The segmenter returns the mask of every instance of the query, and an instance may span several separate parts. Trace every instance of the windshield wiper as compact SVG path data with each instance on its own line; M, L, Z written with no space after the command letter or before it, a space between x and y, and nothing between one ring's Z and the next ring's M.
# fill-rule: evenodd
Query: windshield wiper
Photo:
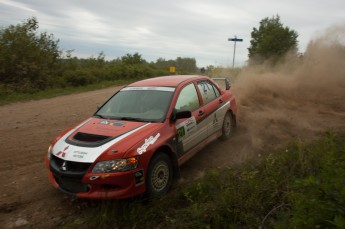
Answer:
M103 119L107 119L103 116L98 114L93 115L95 116Z
M127 117L122 117L118 119L122 120L131 121L146 122L145 120L139 118Z

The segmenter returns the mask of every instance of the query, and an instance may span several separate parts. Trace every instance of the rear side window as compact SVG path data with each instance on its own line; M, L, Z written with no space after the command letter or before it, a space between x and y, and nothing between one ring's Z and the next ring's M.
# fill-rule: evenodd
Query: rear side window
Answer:
M199 101L196 89L193 83L191 83L182 89L178 97L175 107L176 110L187 110L192 112L198 108L199 108Z
M202 96L202 97L204 104L206 104L212 101L221 95L218 89L209 81L199 81L198 83L198 87Z

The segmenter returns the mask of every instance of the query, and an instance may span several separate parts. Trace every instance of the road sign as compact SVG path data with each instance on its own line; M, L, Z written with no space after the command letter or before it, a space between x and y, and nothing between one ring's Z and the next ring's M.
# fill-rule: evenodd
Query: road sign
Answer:
M171 73L175 73L176 70L174 66L170 66L169 69L170 74Z
M235 58L236 44L236 42L241 42L244 40L236 37L238 36L234 36L234 38L228 38L228 41L234 41L234 48L233 59L233 63L232 67L234 68Z
M228 42L229 41L242 42L243 40L244 39L234 38L228 38Z

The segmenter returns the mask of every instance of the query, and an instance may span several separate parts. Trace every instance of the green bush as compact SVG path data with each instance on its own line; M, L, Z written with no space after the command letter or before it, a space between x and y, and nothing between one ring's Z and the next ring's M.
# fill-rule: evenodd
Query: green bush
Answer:
M75 86L73 87L83 86L94 83L98 80L96 78L90 71L84 70L77 70L75 71L66 71L63 76L64 79L68 86Z
M215 169L208 171L204 177L187 185L179 185L162 199L145 203L130 200L124 201L103 201L95 208L86 208L82 210L83 214L78 217L73 216L68 227L73 228L85 227L116 228L344 228L345 186L344 176L345 172L345 133L335 134L329 133L311 145L300 141L293 143L286 149L269 153L261 164L255 165L251 162L239 168Z
M5 84L12 89L19 92L32 93L46 88L47 84L47 78L51 76L56 63L60 55L60 51L58 49L58 40L55 40L53 34L42 33L38 33L39 24L36 18L32 17L20 24L15 25L11 25L5 28L0 28L0 82Z
M334 227L341 228L345 228L345 181L344 177L345 173L345 135L339 136L332 134L328 134L327 137L319 141L308 150L304 149L305 156L311 163L307 166L310 170L303 177L294 181L290 186L287 196L292 207L289 213L289 226L297 228L330 228Z

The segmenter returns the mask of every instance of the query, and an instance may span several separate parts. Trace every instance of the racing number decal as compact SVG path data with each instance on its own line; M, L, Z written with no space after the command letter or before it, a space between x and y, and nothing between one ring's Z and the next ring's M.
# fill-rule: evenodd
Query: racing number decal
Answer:
M194 116L190 118L181 123L180 123L176 126L177 132L178 141L181 141L189 135L194 132L197 131L196 124L196 120Z
M181 127L177 129L177 134L178 138L181 138L185 136L185 131L184 126Z

